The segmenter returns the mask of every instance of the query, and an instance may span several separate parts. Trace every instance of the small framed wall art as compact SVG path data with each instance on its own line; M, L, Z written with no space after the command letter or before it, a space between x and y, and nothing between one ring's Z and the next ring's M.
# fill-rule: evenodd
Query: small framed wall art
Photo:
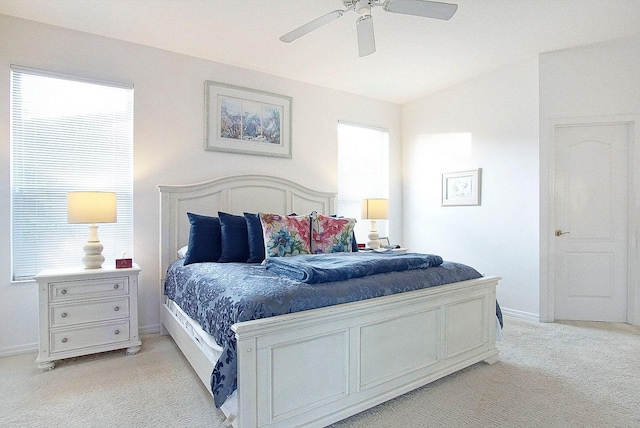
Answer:
M291 119L292 107L292 97L211 81L205 81L205 150L288 158L292 157Z
M481 168L472 170L447 173L442 173L442 206L451 206L480 205L481 201Z

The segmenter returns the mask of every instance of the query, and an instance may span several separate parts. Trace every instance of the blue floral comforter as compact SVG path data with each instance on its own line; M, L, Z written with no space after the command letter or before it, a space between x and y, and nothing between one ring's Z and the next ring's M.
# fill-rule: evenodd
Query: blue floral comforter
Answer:
M211 376L211 386L216 406L220 407L237 386L236 342L231 326L235 323L373 298L481 277L482 275L469 266L445 261L440 266L399 272L384 273L341 281L315 284L307 284L268 271L261 264L227 263L195 263L183 267L183 258L170 264L167 272L164 290L166 295L175 302L193 319L199 322L203 329L214 337L223 350Z

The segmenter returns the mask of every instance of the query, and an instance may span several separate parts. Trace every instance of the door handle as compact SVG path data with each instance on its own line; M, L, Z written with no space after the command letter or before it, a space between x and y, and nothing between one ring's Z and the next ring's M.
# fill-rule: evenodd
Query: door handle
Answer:
M555 230L555 236L558 237L559 237L565 234L569 234L570 232L567 231L563 232L564 231L557 229L559 230Z

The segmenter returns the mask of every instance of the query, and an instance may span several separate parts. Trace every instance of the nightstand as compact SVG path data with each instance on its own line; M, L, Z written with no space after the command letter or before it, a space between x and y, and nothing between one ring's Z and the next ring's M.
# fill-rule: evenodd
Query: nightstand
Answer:
M376 252L385 252L390 251L398 253L406 253L408 252L408 248L407 248L399 247L401 248L396 248L390 249L384 248L373 250L368 249L362 250L358 250L361 252L375 251Z
M54 369L56 360L125 348L128 355L137 353L141 347L138 332L138 312L137 303L138 275L141 269L135 263L132 268L118 269L107 267L96 269L65 269L43 270L33 278L38 282L39 294L39 354L36 360L38 367L43 370Z

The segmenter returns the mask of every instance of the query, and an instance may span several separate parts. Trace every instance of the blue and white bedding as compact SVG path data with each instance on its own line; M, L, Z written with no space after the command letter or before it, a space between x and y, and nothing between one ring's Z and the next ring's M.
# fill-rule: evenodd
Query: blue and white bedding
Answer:
M164 293L178 305L208 333L213 336L223 350L211 376L211 386L216 406L220 407L237 386L236 343L231 327L235 323L357 301L472 279L483 276L470 266L445 261L439 266L396 272L381 273L342 281L307 284L272 272L259 264L233 263L195 263L184 266L184 258L170 264L167 272Z
M422 269L441 265L443 261L440 256L430 254L408 253L378 252L333 253L306 255L302 255L294 257L269 257L265 263L266 269L275 273L280 274L299 281L310 284L339 281L383 273L403 271L415 269Z

